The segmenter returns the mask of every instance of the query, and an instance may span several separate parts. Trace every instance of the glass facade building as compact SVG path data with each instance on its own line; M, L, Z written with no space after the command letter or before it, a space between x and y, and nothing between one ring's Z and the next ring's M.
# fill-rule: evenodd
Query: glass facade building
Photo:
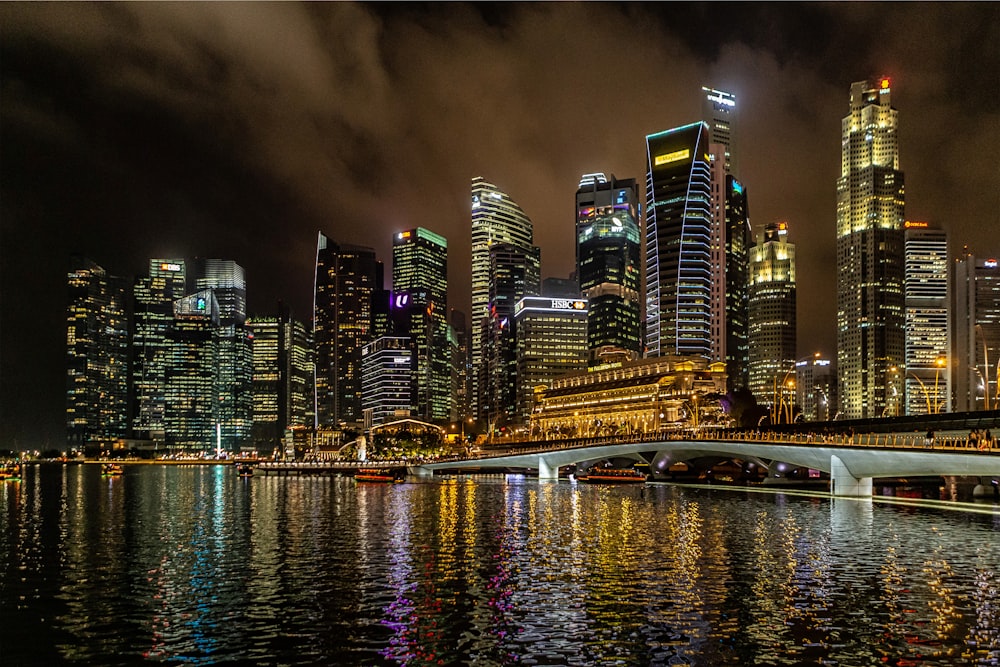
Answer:
M842 119L842 153L841 174L837 181L837 357L840 411L844 418L878 418L889 408L894 373L904 366L904 179L899 167L898 144L898 113L891 105L889 78L875 82L862 81L851 84L850 113Z
M475 414L480 418L485 418L485 409L480 382L484 375L484 358L491 315L491 291L490 252L492 247L498 244L506 244L523 251L540 256L540 252L533 244L533 228L531 220L511 197L496 186L480 177L474 177L471 184L471 263L472 281L471 290L472 310L469 323L472 334L472 393Z
M602 174L587 174L581 180L576 195L576 263L580 295L589 302L587 345L590 365L638 359L642 351L641 312L641 209L638 198L638 188L634 179L618 180L612 175L610 181Z
M67 428L68 444L80 451L109 449L113 441L127 435L130 429L128 421L128 367L129 347L125 284L123 279L108 275L102 267L85 258L73 256L68 274L67 345Z
M186 294L186 266L183 259L150 259L148 277L137 278L134 285L134 312L131 363L132 367L133 427L135 436L163 443L165 436L165 388L173 343L171 333L174 323L174 302Z
M413 346L414 415L427 421L441 421L453 419L456 412L452 383L453 371L447 319L447 240L423 227L396 233L393 242L393 294L407 296L406 308L401 308L393 301L393 320L401 325L394 330L396 334L408 336Z
M342 425L362 427L361 394L361 361L362 347L373 339L373 307L375 295L383 289L383 269L372 248L335 243L320 232L318 236L314 290L314 335L316 354L316 377L315 384L317 425L322 428L336 428Z
M200 259L193 262L195 288L199 290L211 289L219 305L219 322L214 332L217 357L215 388L216 394L216 419L221 431L222 447L229 451L237 451L250 444L253 419L252 392L253 362L250 333L246 325L246 285L243 267L231 260L211 259Z
M701 122L647 136L646 239L646 347L648 356L687 355L710 357L712 350L711 313L712 258L711 247L713 219L708 125Z
M404 336L383 336L364 346L362 352L362 403L366 430L411 415L415 405L413 393L413 349L410 339Z
M216 332L219 326L219 305L212 290L203 290L173 301L174 322L168 334L169 351L164 388L164 420L165 440L168 450L187 452L214 451L220 444L217 431L218 414L216 381L219 357Z
M955 360L952 367L955 372L956 410L963 411L1000 409L1000 315L1000 255L981 257L968 253L956 262L954 277L953 339Z

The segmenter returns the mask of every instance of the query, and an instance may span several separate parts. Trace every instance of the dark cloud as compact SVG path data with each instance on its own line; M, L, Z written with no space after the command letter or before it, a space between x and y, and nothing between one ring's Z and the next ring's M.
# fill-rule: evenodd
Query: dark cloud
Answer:
M841 128L850 82L887 73L901 120L901 165L906 174L908 216L945 225L956 248L968 244L979 252L1000 252L1000 191L995 156L1000 150L1000 11L994 3L623 4L575 3L540 4L148 3L1 4L0 88L0 281L2 285L0 446L61 443L65 273L70 252L82 252L118 274L141 274L150 256L211 256L235 259L247 268L251 309L266 314L280 298L308 318L315 233L374 246L389 265L391 232L421 224L449 238L453 306L468 308L469 238L468 180L480 174L508 191L533 218L546 276L572 271L572 200L580 173L598 170L643 179L644 135L698 119L702 84L734 91L740 103L740 174L748 187L754 226L787 219L799 256L800 348L834 353L834 206Z

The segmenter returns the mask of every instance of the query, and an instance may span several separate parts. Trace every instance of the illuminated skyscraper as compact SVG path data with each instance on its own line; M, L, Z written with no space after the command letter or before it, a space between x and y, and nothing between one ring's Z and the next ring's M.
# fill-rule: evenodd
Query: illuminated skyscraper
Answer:
M81 451L88 448L92 451L109 448L112 440L126 436L130 428L128 421L128 364L129 348L125 285L123 280L107 274L104 269L92 261L79 257L73 257L68 275L69 301L67 316L67 427L68 443Z
M749 388L760 404L780 405L794 395L794 388L788 386L787 381L794 378L796 358L796 297L795 246L787 241L787 224L767 224L760 243L750 249L748 301L749 347Z
M603 174L587 174L582 177L576 195L576 262L580 294L589 301L588 334L589 364L594 366L611 361L626 361L641 357L641 241L640 226L641 216L637 186L634 179L616 180L612 174L610 182Z
M647 136L646 241L646 344L648 356L691 355L710 357L712 352L711 311L711 244L713 219L708 125L700 122Z
M905 360L906 364L905 387L905 414L916 415L951 411L951 374L952 364L949 309L949 267L946 231L931 227L927 222L905 222ZM892 396L889 395L890 414L893 414Z
M214 451L218 444L218 396L217 385L219 358L218 348L219 306L213 290L205 289L175 300L172 305L174 318L168 334L168 349L164 388L164 427L167 449L194 452Z
M956 263L954 278L954 358L956 411L1000 410L1000 304L1000 262L997 255L979 258L967 251Z
M837 182L837 356L840 410L844 418L879 418L889 406L893 369L904 368L904 328L903 261L904 185L898 157L897 112L890 104L890 81L883 78L876 84L865 81L851 84L850 113L842 120L842 153L841 174Z
M737 108L735 94L710 88L704 87L701 89L705 94L702 106L702 119L709 125L710 137L710 143L724 145L724 165L726 174L738 174L737 153Z
M414 369L412 344L408 336L382 336L362 348L362 401L366 429L408 416L412 415L414 410L413 390L415 385L413 381Z
M150 259L148 277L137 278L134 285L134 322L132 343L133 427L138 437L160 442L165 439L165 385L173 342L170 336L174 323L174 302L184 296L186 291L186 273L184 259Z
M474 177L471 184L472 308L470 323L472 334L473 395L476 405L476 414L481 418L485 417L480 380L483 375L483 363L487 334L490 330L491 305L490 296L491 291L490 250L496 244L506 244L540 257L538 249L533 245L533 231L532 222L519 206L504 192L481 177Z
M287 438L290 429L305 429L313 427L313 388L314 368L312 339L306 324L292 318L288 306L280 303L278 317L260 317L247 321L252 333L253 366L253 447L262 454L283 447L283 439Z
M393 243L393 293L409 295L406 311L394 313L392 318L402 326L394 330L395 334L408 336L413 346L415 416L425 420L451 420L454 412L454 398L452 390L452 368L447 317L447 240L423 227L396 233Z
M525 296L538 296L540 292L540 255L537 246L528 250L508 244L497 244L490 247L489 316L482 321L482 332L485 343L479 381L480 417L490 426L497 428L517 421L517 335L514 316L517 303Z
M361 395L361 358L363 346L373 338L373 296L383 288L383 269L372 248L337 244L319 232L317 249L314 302L314 337L316 349L316 420L320 428L335 428L342 424L355 427L362 426Z
M216 396L215 413L220 429L222 448L230 451L238 451L250 442L253 419L252 410L252 390L253 360L249 330L246 325L246 285L243 268L232 260L199 259L192 263L196 290L211 289L219 305L218 324L214 331L217 359L215 386Z

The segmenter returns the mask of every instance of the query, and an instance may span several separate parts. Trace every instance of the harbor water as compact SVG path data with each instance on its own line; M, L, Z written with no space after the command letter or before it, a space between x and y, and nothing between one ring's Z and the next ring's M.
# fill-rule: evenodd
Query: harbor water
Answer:
M503 476L437 478L401 484L362 484L348 477L239 477L233 466L132 465L119 477L102 476L99 465L26 465L22 480L0 484L0 665L270 664L293 665L992 665L1000 665L1000 511L992 502L963 505L915 501L838 499L789 491L661 485L601 486Z

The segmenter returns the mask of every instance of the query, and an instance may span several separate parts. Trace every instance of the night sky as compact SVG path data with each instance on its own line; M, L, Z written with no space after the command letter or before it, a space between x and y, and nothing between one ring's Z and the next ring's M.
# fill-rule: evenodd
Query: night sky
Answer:
M150 257L210 257L237 260L246 270L251 314L274 315L278 300L290 303L297 318L309 319L317 230L341 242L371 245L391 269L391 233L421 225L449 239L450 306L469 312L470 179L479 174L509 193L533 220L545 278L572 272L574 195L581 173L599 171L644 182L645 135L700 120L702 85L734 92L739 108L739 160L756 234L764 224L786 219L798 256L799 352L835 356L835 184L840 168L840 119L847 114L850 82L891 76L893 104L900 112L900 158L906 181L907 218L940 224L949 231L954 252L966 245L980 256L1000 253L1000 3L656 4L395 5L219 3L0 3L0 449L64 445L66 276L71 253L82 253L117 275L143 275Z

